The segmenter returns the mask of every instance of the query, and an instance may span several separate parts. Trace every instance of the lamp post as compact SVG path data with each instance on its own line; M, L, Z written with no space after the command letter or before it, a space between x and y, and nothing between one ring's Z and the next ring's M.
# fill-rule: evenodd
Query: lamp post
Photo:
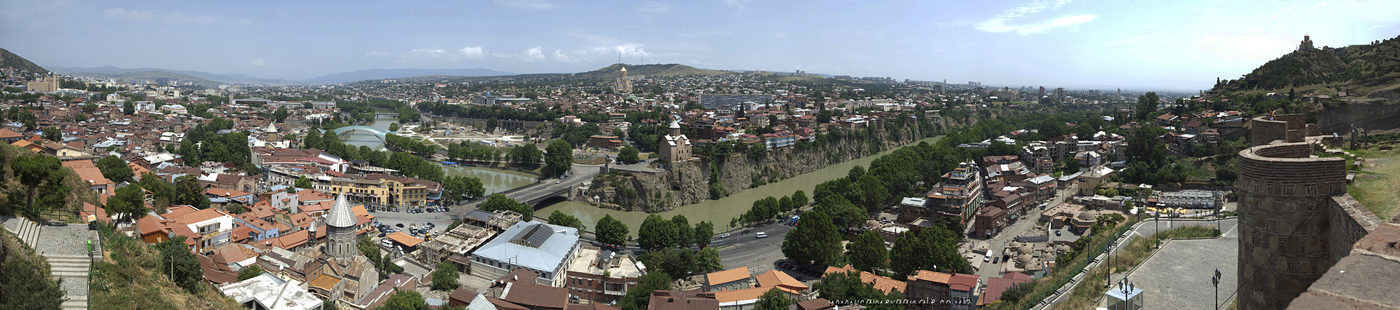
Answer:
M1221 272L1217 268L1214 272L1214 275L1211 280L1213 285L1215 289L1215 300L1213 305L1213 309L1219 309L1218 296L1218 287L1220 280L1222 276Z

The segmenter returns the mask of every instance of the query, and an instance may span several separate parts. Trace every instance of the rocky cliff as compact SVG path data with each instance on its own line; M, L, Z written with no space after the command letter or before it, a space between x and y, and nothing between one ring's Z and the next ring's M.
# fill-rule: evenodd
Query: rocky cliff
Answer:
M872 155L882 151L900 147L923 138L924 134L915 125L901 128L873 131L872 138L862 138L847 132L842 139L802 150L791 147L771 149L763 158L752 158L741 153L725 156L718 160L697 160L681 163L661 174L613 173L596 177L591 188L579 199L586 201L598 196L595 201L612 208L631 211L660 212L711 198L710 182L712 172L716 172L724 194L736 193L758 185L774 182L821 169L833 164L844 162Z

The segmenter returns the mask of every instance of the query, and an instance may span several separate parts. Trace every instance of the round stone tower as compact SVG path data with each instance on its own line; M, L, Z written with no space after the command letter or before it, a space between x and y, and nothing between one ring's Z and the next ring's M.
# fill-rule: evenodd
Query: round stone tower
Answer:
M344 193L341 193L329 211L325 221L326 227L327 241L323 249L328 256L335 258L347 258L359 254L356 245L356 240L355 227L357 220L346 199Z
M1238 299L1240 309L1283 309L1329 269L1333 263L1329 256L1329 243L1341 241L1329 240L1329 196L1343 194L1346 190L1345 160L1341 158L1313 158L1311 143L1284 143L1255 146L1240 152L1238 190L1240 198L1239 205Z

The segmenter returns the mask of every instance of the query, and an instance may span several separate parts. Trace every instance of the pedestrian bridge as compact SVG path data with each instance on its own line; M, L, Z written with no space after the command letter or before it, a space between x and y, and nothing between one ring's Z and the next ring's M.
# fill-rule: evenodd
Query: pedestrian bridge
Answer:
M382 129L366 126L346 126L332 130L338 135L343 135L349 132L366 132L374 135L378 137L382 140L385 139L385 135L391 133Z

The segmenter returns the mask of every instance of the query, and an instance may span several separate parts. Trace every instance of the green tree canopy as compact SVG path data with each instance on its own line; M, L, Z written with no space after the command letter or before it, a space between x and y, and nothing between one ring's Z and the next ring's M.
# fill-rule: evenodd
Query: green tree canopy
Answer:
M378 310L429 310L430 308L421 294L412 290L401 291L396 288L393 294Z
M555 176L561 175L571 169L573 161L572 156L572 146L567 142L560 140L555 140L550 142L546 149L545 156L545 161L549 172L548 175Z
M177 236L157 245L161 258L159 270L171 277L177 285L192 293L198 293L203 276L203 269L190 249L184 243L186 236Z
M761 295L758 301L756 301L754 310L787 310L793 304L792 300L787 298L783 292L776 287L771 288Z
M694 230L690 225L687 218L683 215L677 214L670 220L671 224L675 226L676 238L676 245L683 248L687 248L694 243Z
M116 215L125 214L128 219L138 220L147 215L146 208L144 202L145 195L143 190L139 185L132 185L124 186L116 189L115 195L108 199L105 209L112 215Z
M849 256L849 260L855 269L874 272L878 269L884 268L887 265L888 255L884 239L876 231L866 231L858 236L854 242L848 244Z
M667 220L659 215L655 214L650 214L644 221L639 230L638 237L638 245L643 249L650 251L672 248L678 244L676 227Z
M488 197L486 201L481 204L479 208L484 211L491 211L504 210L513 211L521 214L523 219L529 219L533 218L533 208L528 205L519 202L514 199L507 197L503 194L497 193Z
M637 148L630 146L625 146L619 151L618 155L617 160L625 164L640 161L639 152Z
M692 244L702 246L706 246L710 244L715 232L713 223L708 221L702 221L695 224L693 231L693 238Z
M238 281L244 281L252 278L262 274L265 271L259 265L253 264L254 265L246 266L239 270Z
M170 202L180 205L189 205L199 209L207 209L210 205L210 201L208 197L204 195L204 191L203 187L195 176L191 175L185 175L176 179L175 185L175 198Z
M610 244L620 246L625 245L628 235L630 232L626 224L614 218L610 214L606 214L603 218L599 219L594 227L598 241L606 244Z
M554 210L547 219L549 224L577 228L581 230L585 229L583 223L577 218L571 215L565 214L558 210Z
M129 182L133 180L134 173L128 165L126 161L114 155L110 155L97 161L96 165L105 177L115 183Z
M57 128L53 127L47 127L42 130L42 137L46 140L57 142L61 142L62 140L61 132Z
M636 285L632 287L618 304L620 305L623 310L644 310L648 308L651 295L653 291L660 290L671 290L671 277L664 272L656 271L652 271L638 277Z
M460 287L460 285L457 280L459 273L455 264L448 260L444 260L437 265L431 276L432 282L431 286L432 290L441 291L452 291Z
M835 261L842 251L840 244L841 239L836 227L832 223L829 216L819 211L805 212L800 225L785 235L781 248L784 255L789 258L802 263L823 266Z

